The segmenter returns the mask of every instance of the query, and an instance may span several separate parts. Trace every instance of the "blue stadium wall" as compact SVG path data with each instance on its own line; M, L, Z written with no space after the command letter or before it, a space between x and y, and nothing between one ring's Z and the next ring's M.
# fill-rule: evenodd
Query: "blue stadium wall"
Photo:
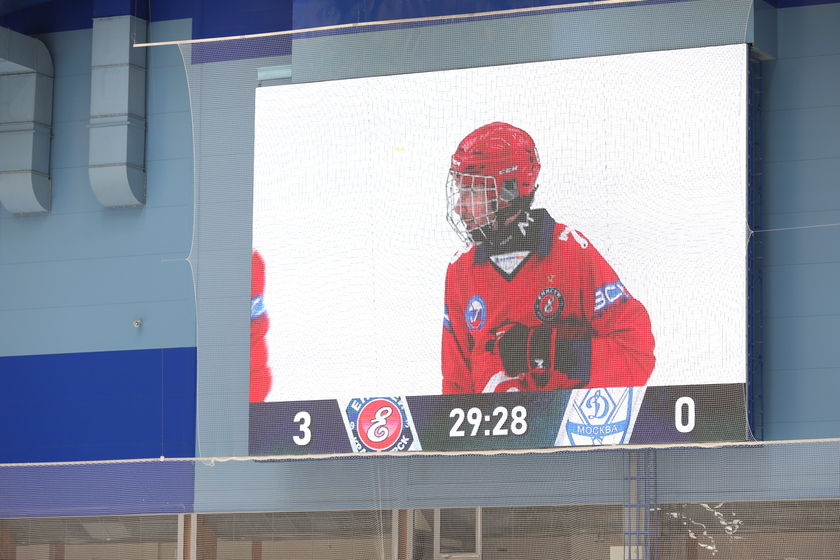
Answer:
M194 212L194 166L189 89L180 53L175 45L147 49L147 204L140 208L105 209L92 194L87 177L92 18L131 14L150 21L149 42L238 35L346 23L476 12L548 4L499 1L375 2L150 2L138 10L136 2L35 1L0 2L0 26L40 38L49 48L55 68L51 169L53 190L51 213L18 217L0 208L0 464L221 456L247 454L247 433L225 433L199 453L200 410L215 407L218 394L204 397L197 388L196 297L190 265ZM840 437L840 411L834 395L840 393L840 299L833 287L840 270L836 227L812 227L840 223L840 3L781 0L771 5L758 1L748 34L773 59L764 62L764 271L764 434L766 441ZM606 454L543 457L471 457L348 459L275 464L166 462L66 466L58 476L54 466L0 470L0 518L13 516L291 509L497 505L538 494L548 503L573 503L564 490L570 481L561 473L546 481L545 472L565 473L567 460L597 479L615 481L600 486L600 502L622 501L621 475ZM698 484L695 490L745 498L802 497L803 491L780 481L784 463L773 463L773 451L761 452L769 466L757 468L758 456L736 450L718 450L704 458L759 471L753 486L734 481L729 489ZM813 498L836 494L836 467L805 466ZM381 473L411 491L370 498ZM232 382L217 393L248 403L243 388ZM343 494L328 485L316 496L299 490L342 478ZM668 497L691 500L692 494L675 488ZM504 483L508 472L520 472L518 485ZM444 486L437 482L454 472L466 473ZM478 483L469 474L481 469L489 475ZM677 473L687 465L676 460L667 467ZM111 498L118 491L124 497L118 505Z

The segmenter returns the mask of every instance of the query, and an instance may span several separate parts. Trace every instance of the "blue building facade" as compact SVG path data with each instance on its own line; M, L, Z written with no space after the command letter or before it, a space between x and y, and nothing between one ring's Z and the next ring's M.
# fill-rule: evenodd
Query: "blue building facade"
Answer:
M390 511L378 530L393 535L420 526L403 512L458 508L602 506L627 509L629 503L820 501L835 516L840 493L840 411L834 395L840 390L840 300L833 285L840 269L840 28L840 3L808 0L569 3L488 1L332 2L133 2L0 0L0 26L6 30L5 62L16 62L15 35L38 40L50 55L49 206L0 206L0 558L12 554L2 535L20 535L19 519L178 513L181 533L176 555L222 559L246 553L205 542L228 533L211 515L249 512ZM756 332L761 384L749 395L764 444L657 450L655 474L631 451L618 449L451 456L365 457L260 462L248 459L248 332L251 184L253 180L254 90L261 78L279 84L736 43L751 43L761 75L761 302ZM657 480L655 500L641 501L627 481L630 471ZM123 91L102 88L101 76L119 66L129 69ZM96 179L104 169L121 169L123 187L111 189ZM202 42L197 40L298 30L282 36ZM394 537L396 556L423 547ZM8 89L0 89L0 110L17 103ZM104 128L124 131L119 142L99 134ZM40 556L19 544L15 560ZM108 35L118 22L128 22L123 36ZM285 68L283 75L260 75L263 68ZM401 20L386 26L339 26ZM4 171L16 155L0 153ZM125 61L106 59L124 47ZM470 19L434 19L476 13ZM0 202L16 199L0 189ZM633 533L626 520L618 533ZM107 109L122 102L127 111ZM106 120L124 112L124 121Z

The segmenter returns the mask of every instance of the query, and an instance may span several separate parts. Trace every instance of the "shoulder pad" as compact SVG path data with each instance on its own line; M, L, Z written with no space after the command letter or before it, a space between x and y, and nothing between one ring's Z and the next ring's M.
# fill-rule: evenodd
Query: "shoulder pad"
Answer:
M575 240L582 249L586 249L589 245L589 241L579 232L571 227L562 225L558 225L558 229L562 227L563 229L561 233L558 237L559 240L564 242L569 241L570 236Z
M450 260L450 264L454 264L462 255L468 254L473 250L475 246L474 244L467 244L460 249L454 254Z

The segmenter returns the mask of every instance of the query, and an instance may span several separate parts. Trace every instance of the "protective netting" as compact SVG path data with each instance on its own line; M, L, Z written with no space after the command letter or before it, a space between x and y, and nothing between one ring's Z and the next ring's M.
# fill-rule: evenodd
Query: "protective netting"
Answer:
M602 448L597 450L439 457L406 454L335 460L254 461L250 459L145 461L90 464L10 465L0 468L0 551L7 560L200 558L205 559L294 559L489 558L493 559L592 558L748 559L837 558L840 549L840 441L717 446L708 448ZM181 466L195 472L195 497L190 482L176 475Z
M399 559L410 546L413 559L433 559L435 511L431 508L412 511L414 527L411 540L406 539L406 512L398 512L395 525L392 511L290 512L200 515L197 520L199 535L197 557L221 560L252 560L256 558L343 560L350 558L383 559L393 558L395 540ZM837 526L840 521L840 506L836 500L807 501L697 503L663 504L659 513L660 531L657 545L660 558L682 559L719 558L836 558L840 547ZM477 515L481 517L480 557L491 559L519 558L609 558L622 548L623 537L621 507L597 505L589 506L549 506L490 508L457 508L440 510L440 553L467 557L476 551L475 530ZM63 553L65 558L111 558L128 560L176 558L178 520L172 516L122 517L110 517L0 520L0 531L9 542L4 547L5 554L15 553L18 559L47 560Z
M374 454L292 460L269 447L260 459L248 458L251 424L249 362L256 87L633 53L744 43L750 2L697 1L608 3L330 30L181 45L188 74L193 116L195 165L195 217L192 262L196 286L198 365L198 459L0 466L0 560L136 559L388 559L481 558L498 560L559 558L812 559L840 558L840 441L669 447L655 445L513 452ZM703 442L746 438L743 392L716 393L703 388L707 402L721 402L722 394L738 397L715 412L720 420L704 433ZM670 422L674 439L695 430L690 411L704 403L679 393L647 391L667 405L645 425ZM441 431L481 438L481 415L463 407L461 424ZM619 422L587 426L582 407L577 422L591 443L611 444L602 430L619 429ZM277 220L301 220L323 191L317 183L309 185L312 198L278 215ZM305 318L273 314L272 321L291 331ZM326 321L325 338L342 336L340 327ZM287 254L292 261L309 248L291 245ZM613 393L592 400L603 408ZM438 125L439 115L428 114L429 128ZM444 176L440 173L440 198L442 219ZM549 447L561 428L552 425Z
M181 45L189 82L193 118L195 165L195 217L193 246L190 258L194 272L197 302L198 392L198 456L236 456L277 453L283 444L269 440L254 441L254 415L262 414L248 402L255 402L254 385L248 366L251 356L248 309L254 287L251 276L252 229L255 210L261 202L254 198L255 135L265 123L255 108L255 90L284 89L271 87L366 77L383 77L416 73L418 85L405 88L409 93L413 87L423 95L422 73L524 63L541 64L551 61L578 58L585 69L589 57L724 45L744 44L750 5L747 1L723 3L699 0L677 2L599 3L583 6L567 6L456 17L299 31L259 37L185 43ZM290 337L288 357L300 360L283 364L316 389L324 389L342 383L352 383L353 375L320 378L305 368L315 367L324 356L346 361L349 370L356 372L370 370L369 363L388 359L390 349L399 344L413 352L403 367L425 373L407 377L420 384L416 387L405 387L400 394L430 394L430 389L421 380L435 380L428 365L437 360L438 348L428 349L427 345L406 340L401 330L388 327L398 323L377 321L367 340L391 340L396 342L360 351L356 341L364 338L364 330L342 323L348 309L371 318L378 316L369 312L373 307L386 314L399 307L399 291L386 295L380 284L395 274L404 278L403 290L412 292L414 299L426 301L422 313L436 316L435 320L416 321L422 327L421 340L439 338L441 298L435 293L426 293L417 282L416 267L425 267L441 277L435 286L443 288L443 267L454 249L444 220L428 221L381 211L386 198L371 197L371 186L358 191L346 187L346 170L336 166L340 156L347 157L332 140L339 136L351 145L382 141L389 143L391 154L384 157L394 159L411 150L387 138L387 131L401 107L397 102L383 105L364 119L370 127L363 133L341 113L329 132L316 132L305 143L282 131L294 147L313 155L323 173L319 176L308 171L289 179L295 186L288 197L280 192L280 207L267 209L268 216L276 216L275 222L290 231L271 243L286 263L297 263L305 269L320 274L326 283L319 287L306 278L289 280L301 291L277 296L271 318L274 333L284 333ZM684 168L683 162L715 172L698 174L709 186L718 182L719 161L739 153L720 145L721 153L696 154L696 150L686 149L674 154L644 152L647 139L619 141L609 135L610 127L625 125L643 131L646 125L638 128L633 111L614 105L611 96L620 90L622 77L618 76L615 83L605 83L599 91L587 91L585 85L567 95L571 102L588 94L604 103L604 110L597 117L606 135L592 138L600 146L614 150L610 164L599 170L597 157L578 171L582 176L588 173L594 192L602 185L618 189L620 200L612 201L606 193L592 205L583 200L578 216L597 222L596 210L600 209L612 224L621 224L621 220L609 204L623 205L640 220L636 225L624 219L621 233L598 237L600 250L621 255L624 239L648 237L644 243L636 244L643 256L637 259L627 251L610 264L623 266L622 261L641 263L642 259L659 259L659 252L674 229L661 231L654 240L641 224L654 223L672 211L643 201L619 185L629 179L622 176L621 163L644 162L665 170ZM683 331L685 355L680 359L675 345L663 344L658 345L660 364L667 363L661 357L671 349L673 379L680 378L680 360L690 363L698 356L707 363L700 370L729 372L722 379L736 384L720 404L724 420L719 426L698 430L706 435L699 439L677 437L668 441L710 441L746 438L745 428L731 429L737 423L743 424L743 390L736 387L745 380L744 335L740 331L737 335L705 342L716 349L710 352L690 343L692 327L687 323L675 329ZM381 238L397 234L404 247L433 246L420 260L405 257L397 263L393 256L372 245L366 250L345 248L338 242L348 233ZM367 267L372 254L384 275L371 274L369 282L363 276L332 285L323 257L327 253L359 263L357 268ZM355 394L343 392L335 412L318 405L313 411L343 416L345 423L354 423L354 396L368 398L395 392L381 376L370 385L359 384ZM400 178L429 184L440 180L441 188L432 190L441 201L440 216L444 211L442 178L425 174L425 170L412 164L392 169L394 179L382 175L390 163L377 160L377 165L368 170L377 174L372 181L389 183ZM607 430L618 431L626 420L614 420L608 428L588 426L585 420L568 416L556 420L563 423L548 428L556 434L525 445L532 447L569 443L571 435L563 439L557 432L565 433L572 423L589 436L600 436ZM317 99L302 90L301 103L310 102L309 109L329 119L335 109L330 100L349 102L363 108L366 102L363 92L358 98L343 96L341 83L337 82L330 95ZM672 423L677 408L684 424L677 431L694 427L689 418L693 404L678 400L680 395L660 394L649 390L646 398L668 402L663 418ZM698 303L714 297L701 295L702 290L718 288L715 282L703 284L697 274L693 280L698 285L682 286L672 300L673 310L662 307L658 313L673 316L692 316L679 307L682 292L691 292ZM300 432L288 433L287 437L309 442L307 411L290 409L281 411ZM590 156L589 149L582 141L578 146L557 146L555 150L540 148L542 157L565 159ZM738 252L720 252L716 264L724 276L743 269L744 256ZM610 403L633 402L626 421L633 424L641 406L643 393L637 390L631 398L629 394L602 394ZM705 137L721 123L711 116L694 120L702 126L692 131L673 129L674 137ZM412 107L401 108L424 121L420 127L434 131L444 118L428 109ZM707 318L708 323L729 324L730 318L743 317L743 304L733 300L734 309L719 306L712 312L720 314L720 319ZM399 439L392 444L417 449L434 449L422 443L423 438L441 439L433 435L415 437L415 442ZM475 435L483 433L485 425L469 426L466 420L479 418L469 414L473 407L462 405L463 425ZM599 288L609 299L625 293L622 283L608 282ZM719 214L720 209L726 207L737 212L742 203L722 204L718 201L719 207L699 214L701 221ZM744 212L739 212L738 234L725 236L743 249L745 242L743 233ZM708 95L699 91L687 91L682 103L693 106ZM562 125L576 131L579 118L573 109L565 114ZM291 164L283 163L277 168L282 176L284 164L316 171L310 163L295 156ZM407 198L403 203L415 211L428 203L429 195L425 200ZM684 261L700 270L705 266L695 253L684 255ZM595 438L601 443L633 442L627 430L621 436L606 440ZM394 404L407 414L418 416L413 405L403 400ZM361 209L345 206L343 200L370 200ZM739 359L729 363L716 355L718 348ZM669 140L671 131L656 140L664 146L677 145ZM291 120L304 115L295 109L279 121ZM703 86L712 92L720 88L715 81L707 80ZM422 164L429 169L445 169L447 156L434 166ZM477 108L487 103L488 97L480 95L474 98ZM662 99L669 97L670 84L662 82ZM696 224L695 229L714 231L715 225ZM332 341L321 350L316 339L323 337ZM455 145L457 138L448 136L435 139ZM485 411L480 405L477 413L490 418L494 408ZM365 164L360 162L352 172L363 175ZM681 193L693 196L694 188L686 184ZM520 85L529 90L536 89L535 80ZM326 398L310 390L305 399ZM568 172L563 181L576 181L579 177ZM338 449L314 447L315 452L334 452ZM362 436L350 434L351 448L359 440ZM743 286L734 284L726 289L743 292ZM644 184L644 174L628 181ZM740 127L746 122L738 117L730 121ZM534 66L535 79L543 71L541 66ZM560 196L556 190L543 189L550 196ZM657 413L649 421L657 423L661 414ZM345 199L326 195L341 192ZM658 441L646 437L635 443ZM261 432L271 429L269 424L262 424ZM594 236L597 231L589 228L586 235ZM486 90L487 85L479 85L474 91ZM731 99L740 107L741 100L736 96ZM299 345L298 338L313 342ZM383 117L388 124L376 127ZM578 243L589 243L575 234ZM489 69L487 74L491 80L495 70ZM508 418L514 407L512 403L507 410ZM696 105L695 110L702 115L704 110ZM501 426L499 434L507 430L506 424ZM406 427L417 420L408 418ZM658 136L662 132L641 132ZM666 280L677 287L681 282ZM683 385L693 385L694 381L686 380ZM568 201L562 201L564 209L568 209ZM281 396L273 398L283 401L289 398ZM673 185L681 184L674 175ZM638 76L639 81L653 81ZM393 228L404 228L408 234ZM704 334L697 339L710 339ZM375 295L365 299L367 292ZM719 429L724 423L729 429ZM486 426L487 432L495 426Z
M255 136L260 126L256 89L356 78L393 76L561 60L745 43L750 2L699 1L610 3L290 33L271 36L181 44L191 94L195 163L195 224L191 257L196 287L198 366L198 461L136 463L142 474L114 465L97 475L106 488L130 489L169 463L191 472L177 484L190 495L159 492L153 500L129 492L103 510L95 505L102 492L72 493L91 515L166 512L186 515L165 517L166 533L159 557L215 559L312 558L687 558L832 558L838 555L840 479L837 442L680 448L637 447L514 453L388 455L285 461L276 442L254 443L255 434L275 430L276 413L254 423L251 337L253 224L255 208ZM310 253L342 251L334 242L353 233L399 235L408 246L430 240L452 250L448 235L426 221L378 214L396 184L410 185L421 168L401 167L389 178L378 166L368 188L350 192L350 197L368 200L367 209L343 211L353 227L325 227L318 211L341 217L342 199L325 196L346 186L332 135L362 144L386 137L377 112L369 115L364 135L338 112L332 132L303 145L290 137L288 150L312 151L323 164L324 175L298 180L275 220L291 227L276 243L290 262L301 261L328 278L330 270L310 263ZM742 383L735 379L735 390L716 392L703 387L687 401L682 393L648 388L647 396L667 404L640 424L654 434L659 424L669 424L671 442L747 440ZM274 307L271 324L291 335L322 330L324 340L343 345L350 336L323 301L337 305L332 289L316 302L289 291L285 309L311 306L311 316ZM593 444L628 443L613 433L637 420L641 410L629 408L627 419L592 425L581 406L576 417L546 428L547 442L529 442L532 447L567 445L575 438L571 424ZM596 140L614 150L614 160L650 157L651 166L670 167L668 163L725 159L727 153L644 154L644 143L619 143L607 133ZM480 405L444 410L462 424L438 429L433 437L481 438L482 431L513 430L514 424L482 425ZM636 118L600 90L593 95L607 101L599 121L613 127ZM129 548L113 551L91 537L74 554L81 558L130 557ZM24 548L42 520L3 521L0 525ZM20 500L7 516L57 515L51 501ZM329 117L345 86L337 81L324 99L299 95ZM715 405L716 423L695 427L691 411L703 406L699 394ZM610 392L591 396L596 408L611 401L643 404L643 396ZM296 441L311 443L307 417L290 408ZM301 357L299 369L322 358L309 346L297 344L288 358ZM439 183L440 218L444 216L445 161L431 166L443 172L419 180ZM305 376L316 390L327 390L336 384L316 369ZM419 106L425 129L434 130L444 118ZM658 219L668 210L650 205L636 209L646 221ZM579 212L616 215L607 198ZM608 185L619 181L594 162L588 171ZM689 134L700 137L719 126L711 115ZM639 232L632 230L601 249L619 249ZM688 92L682 102L697 109L707 94ZM743 357L745 339L721 341ZM477 107L487 103L484 84L473 89ZM544 67L532 65L526 89L535 83ZM391 142L389 158L403 157L405 146ZM369 98L354 90L351 104L363 107ZM389 254L380 256L382 269L398 268ZM347 418L355 402L348 398L337 413ZM439 314L442 302L426 294L427 303ZM560 146L563 157L585 147ZM567 111L565 126L576 126L574 111ZM294 230L306 231L310 243L301 243ZM405 199L410 209L421 209L421 200ZM394 103L385 116L407 108ZM591 93L582 86L573 101ZM369 287L359 281L351 287L362 292ZM566 406L560 399L539 406ZM413 272L404 272L406 285L411 285ZM21 550L16 558L39 557ZM562 157L545 149L542 158ZM675 93L664 83L663 97ZM683 435L702 431L700 440ZM415 89L426 91L419 75ZM613 282L605 290L622 293ZM621 204L636 204L625 194ZM669 230L658 241L668 244ZM514 413L513 403L500 416ZM568 239L585 244L569 231Z

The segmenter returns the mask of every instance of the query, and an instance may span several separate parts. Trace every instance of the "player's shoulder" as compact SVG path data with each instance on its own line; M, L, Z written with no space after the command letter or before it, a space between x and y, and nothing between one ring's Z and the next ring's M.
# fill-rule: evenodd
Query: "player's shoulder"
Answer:
M555 225L553 234L556 242L560 242L560 246L568 250L584 250L590 248L591 244L587 237L578 230L571 226L557 222Z
M450 266L455 265L460 261L467 259L469 255L472 255L475 249L475 244L467 243L455 252L450 261Z

